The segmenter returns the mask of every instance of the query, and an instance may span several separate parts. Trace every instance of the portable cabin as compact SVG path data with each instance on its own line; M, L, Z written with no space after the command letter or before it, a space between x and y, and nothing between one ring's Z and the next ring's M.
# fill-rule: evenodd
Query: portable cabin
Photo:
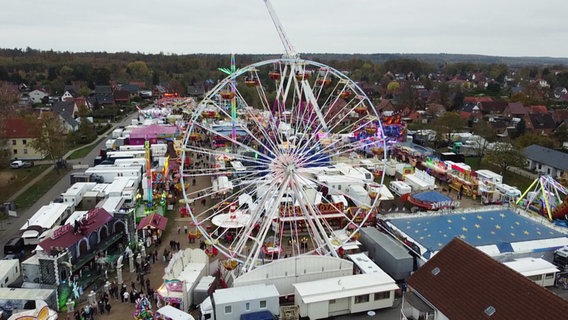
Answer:
M311 320L323 319L335 316L358 313L373 310L392 307L394 302L395 292L399 288L395 281L385 273L381 274L375 273L360 274L299 283L294 284L295 291L294 298L295 303L298 305L300 317L307 317Z
M401 280L405 279L410 275L414 268L414 258L410 255L409 250L400 243L391 237L381 232L377 229L373 227L365 227L360 229L360 236L359 241L363 244L364 250L368 251L368 255L379 267L396 280Z
M247 319L247 314L251 314L268 311L274 316L279 315L280 308L279 301L279 295L278 291L274 285L257 284L255 285L236 287L216 290L213 294L211 298L206 299L202 305L202 319L229 320L236 320ZM204 309L208 306L210 306L209 310Z
M553 264L541 258L522 258L516 259L512 261L507 262L503 262L503 264L516 271L541 286L546 287L554 286L557 274L560 270Z
M13 284L20 279L21 273L21 268L19 259L7 259L5 260L0 260L0 288L8 287Z

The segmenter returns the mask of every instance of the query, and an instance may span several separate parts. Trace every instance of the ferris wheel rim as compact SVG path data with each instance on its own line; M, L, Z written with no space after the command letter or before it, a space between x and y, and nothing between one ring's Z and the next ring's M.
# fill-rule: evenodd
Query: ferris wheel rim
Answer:
M359 86L345 75L339 71L322 63L296 58L292 59L288 58L282 58L263 61L253 64L241 69L238 69L233 73L228 76L211 90L210 90L205 99L198 104L191 118L184 143L183 160L186 156L186 147L190 134L195 130L201 128L197 121L212 102L211 97L218 93L230 83L246 73L253 72L268 65L273 64L294 65L294 64L315 66L314 67L326 68L327 72L331 72L338 79L348 82L352 89L358 92L362 99L367 104L372 106L372 103ZM212 242L218 250L227 257L236 259L245 264L248 257L244 257L237 252L233 252L231 247L225 247L221 244ZM191 217L194 225L199 229L203 221L200 215L194 215L192 212ZM192 177L197 177L201 175L197 173L189 175L185 175L182 169L181 180L183 186L185 183L185 178L189 179ZM308 223L314 223L314 228L325 229L326 227L322 226L318 219L309 219ZM282 175L285 173L292 175L292 173L288 171L288 167L282 166L279 171L271 171ZM201 149L202 154L213 155L217 156L221 152L209 152ZM302 198L302 190L297 189L296 192L298 199L306 199L307 195L304 195L306 198ZM209 214L213 214L213 216L218 216L219 212L226 210L226 206L225 208L219 208L217 212L209 212ZM273 165L275 161L271 161L267 157L265 164L266 166ZM309 208L304 213L309 213L309 209L313 215L317 215L313 207ZM184 197L184 199L188 199L188 195L184 187L182 188ZM252 221L257 221L259 212L257 211L255 216L251 217ZM377 130L382 131L382 125L380 121L376 122L378 126ZM284 156L283 156L277 160L283 162L289 160ZM363 220L364 224L370 215L366 214ZM307 154L310 149L306 147L303 151ZM261 202L261 205L267 205L266 200ZM384 177L384 172L380 182L382 185ZM202 232L205 235L208 231L203 229ZM262 181L259 179L252 179L257 182ZM298 180L305 179L303 178L293 178ZM276 159L278 157L274 156L272 160ZM282 194L278 199L282 200ZM210 133L216 133L218 132L210 131ZM208 172L202 175L207 176ZM219 109L222 109L218 106L215 106ZM386 146L383 151L386 152ZM340 240L338 244L343 243ZM332 248L327 248L331 251L332 251ZM286 153L282 153L279 155L283 155ZM260 159L258 163L262 163ZM302 173L302 170L297 171ZM266 236L266 233L263 238L263 240ZM376 200L372 202L375 204ZM267 229L266 224L264 227ZM293 206L289 206L291 209ZM320 225L315 225L319 223Z

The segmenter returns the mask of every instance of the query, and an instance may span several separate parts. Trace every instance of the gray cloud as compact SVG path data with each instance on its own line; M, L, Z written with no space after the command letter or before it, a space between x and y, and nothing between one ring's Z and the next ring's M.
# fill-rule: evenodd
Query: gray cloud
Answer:
M291 41L298 52L351 53L463 53L509 56L547 56L566 57L568 50L568 26L563 20L563 14L568 6L568 2L560 0L534 1L522 0L434 1L408 0L271 0L273 5ZM186 0L147 1L115 0L82 1L62 0L40 1L21 0L4 3L0 15L0 43L2 47L15 48L31 47L36 49L66 51L125 51L155 53L283 53L282 46L262 0L210 0L206 1Z

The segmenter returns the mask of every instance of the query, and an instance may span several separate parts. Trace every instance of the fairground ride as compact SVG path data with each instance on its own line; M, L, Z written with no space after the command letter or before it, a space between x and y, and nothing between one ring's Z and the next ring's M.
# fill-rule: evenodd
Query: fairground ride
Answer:
M354 186L365 180L352 173L357 169L337 175L335 180L321 176L347 167L340 163L355 162L360 157L373 157L378 165L383 167L386 156L386 142L379 116L373 104L360 87L343 73L322 63L301 59L291 46L269 2L264 0L286 50L282 58L263 61L238 69L232 64L227 77L216 85L194 109L185 136L182 163L188 158L206 163L185 167L181 171L182 185L190 185L184 192L185 202L192 217L195 233L205 237L206 251L210 256L219 255L225 260L225 268L239 274L248 272L261 265L280 258L312 254L338 256L339 249L357 235L357 230L370 221L381 196L375 192L364 202ZM379 170L381 174L375 175L373 184L383 184L384 170ZM191 203L211 204L200 210L189 208ZM198 181L196 187L188 182Z

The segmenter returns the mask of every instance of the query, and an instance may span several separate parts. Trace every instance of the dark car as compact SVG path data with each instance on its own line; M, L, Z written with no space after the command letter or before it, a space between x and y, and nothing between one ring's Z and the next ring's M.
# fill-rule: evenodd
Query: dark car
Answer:
M7 255L12 255L18 257L16 258L20 258L23 257L25 253L24 248L24 242L22 238L20 237L15 237L7 241L4 245L4 255L9 256Z

